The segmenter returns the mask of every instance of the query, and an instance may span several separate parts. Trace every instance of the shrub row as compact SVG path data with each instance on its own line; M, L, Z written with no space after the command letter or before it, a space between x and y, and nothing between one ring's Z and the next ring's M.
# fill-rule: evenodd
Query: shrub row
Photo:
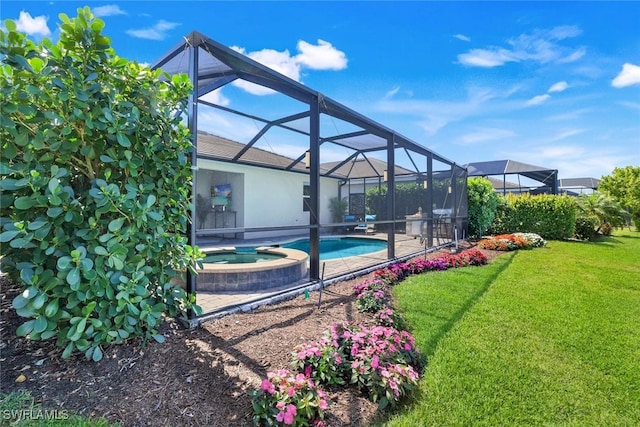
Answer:
M536 233L547 239L567 239L574 236L576 217L576 200L568 196L548 195L534 195L523 194L517 196L511 195L501 198L491 230L491 234L501 234L517 232L527 232Z
M425 360L416 347L414 338L406 330L406 323L403 317L392 308L391 287L409 275L471 265L482 265L487 263L487 258L480 250L473 249L457 254L446 254L430 260L419 259L406 263L396 263L375 271L373 277L354 286L358 311L370 313L372 325L354 324L348 322L334 323L319 340L307 342L296 346L292 354L292 371L284 369L268 373L259 389L251 392L255 425L269 425L322 426L328 404L325 393L319 385L330 386L353 385L364 393L382 409L396 404L416 387L419 374L425 365Z

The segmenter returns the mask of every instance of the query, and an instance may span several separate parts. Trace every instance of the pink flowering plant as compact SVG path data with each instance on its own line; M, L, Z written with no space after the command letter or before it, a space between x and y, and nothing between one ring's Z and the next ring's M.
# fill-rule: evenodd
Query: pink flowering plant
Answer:
M389 286L383 281L379 279L375 279L371 280L366 280L353 288L356 295L356 307L359 311L375 313L385 308L391 304L391 292Z
M391 308L384 308L374 314L373 319L376 324L382 326L387 326L392 327L399 330L406 330L408 326L406 321L401 313Z
M325 412L328 407L328 404L325 393L322 389L317 387L314 381L304 374L291 372L285 369L281 369L276 372L267 372L267 378L263 380L259 389L250 393L252 397L252 404L254 412L253 422L257 426L322 426Z
M377 402L381 410L388 405L395 405L403 396L416 387L418 379L418 373L424 366L424 359L415 346L414 338L407 331L399 331L391 327L375 326L371 328L345 323L332 325L332 333L348 355L351 376L349 381L367 394L372 401Z
M374 277L384 282L388 285L392 286L398 283L411 273L410 264L402 262L398 262L389 265L389 266L379 269L374 272Z
M440 258L430 259L416 259L409 262L409 268L411 274L418 274L422 273L426 271L440 271L448 269L448 264Z
M346 358L339 345L333 345L333 341L329 336L325 336L317 342L312 341L296 346L293 353L293 360L292 364L294 368L317 381L324 384L331 385L345 385L346 369L344 362Z

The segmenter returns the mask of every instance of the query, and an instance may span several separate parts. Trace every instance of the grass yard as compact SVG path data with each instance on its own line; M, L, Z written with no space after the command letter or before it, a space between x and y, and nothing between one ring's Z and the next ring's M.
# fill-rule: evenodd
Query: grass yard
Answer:
M407 408L393 415L387 424L393 426L498 425L640 426L640 233L624 231L595 243L550 242L546 248L503 254L488 266L424 274L410 278L394 289L398 306L408 319L419 346L428 358L429 362L415 399Z

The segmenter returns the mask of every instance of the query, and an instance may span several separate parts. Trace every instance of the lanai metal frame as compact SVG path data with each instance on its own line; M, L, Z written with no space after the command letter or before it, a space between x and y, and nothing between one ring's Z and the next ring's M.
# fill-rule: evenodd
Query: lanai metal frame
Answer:
M310 244L310 280L318 280L320 275L319 248L319 182L321 176L331 176L338 169L356 156L363 156L376 151L385 151L387 165L395 165L395 154L397 149L404 150L411 159L410 152L426 157L426 171L416 166L416 176L425 177L429 188L433 189L433 160L449 166L451 171L451 185L455 191L466 191L466 186L457 185L462 181L466 182L466 169L393 130L296 81L289 78L194 30L152 65L153 69L161 68L167 74L188 73L194 88L188 103L188 126L192 135L193 150L191 156L192 166L197 166L198 105L205 105L249 118L263 124L262 128L231 161L243 163L243 154L271 128L276 127L307 135L309 139L308 150L284 168L292 169L308 155L310 192L309 204L310 212L309 236ZM292 98L307 106L306 110L274 120L270 120L238 111L200 99L205 95L238 79L253 83L270 89ZM328 142L355 150L354 154L328 171L322 171L320 165L320 146ZM321 137L320 122L321 113L351 124L360 130ZM392 219L395 209L395 173L390 173L387 178L388 189L387 200L388 217ZM387 237L389 260L394 258L395 227L390 227ZM196 291L195 276L187 274L187 293ZM188 232L189 244L196 244L195 226L190 226ZM431 206L430 192L427 192L426 206ZM195 224L195 208L192 208L192 219L191 224ZM194 173L193 190L195 199L196 178ZM301 128L301 120L306 124ZM462 216L466 217L466 208ZM458 194L460 200L465 199Z

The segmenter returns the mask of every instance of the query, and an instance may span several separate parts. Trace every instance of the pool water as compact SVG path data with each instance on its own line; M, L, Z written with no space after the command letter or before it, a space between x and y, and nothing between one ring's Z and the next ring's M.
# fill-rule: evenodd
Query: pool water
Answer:
M376 239L349 237L343 238L322 238L320 241L320 260L327 260L362 255L386 249L387 247L387 241ZM280 246L284 248L295 249L310 253L309 239L302 239L286 244Z
M203 260L204 263L225 264L235 264L258 263L279 259L287 257L283 254L259 252L255 253L246 253L224 252L219 252L217 253L207 254Z

